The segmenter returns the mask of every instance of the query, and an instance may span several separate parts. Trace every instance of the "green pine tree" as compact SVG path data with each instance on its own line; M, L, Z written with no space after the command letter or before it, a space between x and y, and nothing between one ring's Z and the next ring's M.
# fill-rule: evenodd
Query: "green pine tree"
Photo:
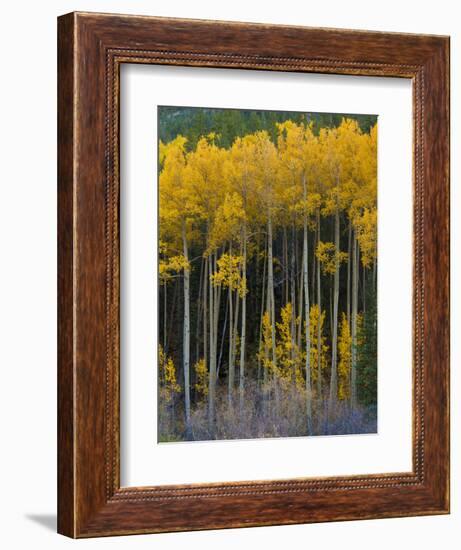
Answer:
M377 303L376 294L369 291L366 299L367 303L367 309L364 315L363 323L359 337L360 343L358 347L357 376L357 396L360 403L365 406L375 406L377 403Z

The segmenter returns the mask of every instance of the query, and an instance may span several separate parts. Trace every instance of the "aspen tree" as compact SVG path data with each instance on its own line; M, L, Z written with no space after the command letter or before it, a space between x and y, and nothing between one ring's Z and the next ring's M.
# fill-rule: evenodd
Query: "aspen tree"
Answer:
M305 353L305 380L307 429L309 434L312 429L312 399L310 353L310 339L309 318L310 306L308 261L309 263L308 244L308 232L309 218L312 214L313 208L311 199L308 195L308 185L312 178L314 169L313 164L314 155L312 149L316 141L310 125L298 125L290 121L278 125L279 133L278 144L280 163L280 171L282 178L292 181L295 185L290 197L292 203L291 208L301 214L303 234L302 274L304 298L305 326L304 334L306 346Z
M248 231L249 219L255 224L259 221L258 211L256 207L256 198L254 190L254 183L256 179L255 168L255 145L256 141L253 134L242 138L237 138L230 149L229 160L226 165L226 175L231 185L231 189L236 190L242 199L241 232L240 238L242 251L242 280L246 286L248 253ZM247 303L247 290L241 297L242 302L239 374L239 408L241 413L243 408L245 377L246 329Z
M186 138L179 136L163 148L162 154L163 166L160 176L160 224L166 230L179 232L179 240L183 258L183 298L184 304L183 327L183 359L184 393L186 437L192 437L191 428L190 373L190 281L189 242L188 242L191 225L197 215L197 209L190 191L186 175L186 155L185 150Z
M277 211L276 194L277 172L277 152L266 131L263 131L255 133L255 152L254 156L255 168L255 180L258 190L260 204L263 206L266 218L267 232L267 252L268 256L267 263L267 308L272 328L271 347L272 361L276 364L275 318L274 275L273 240L274 240L273 231Z
M213 433L215 421L215 396L218 336L217 334L220 290L209 283L215 270L216 258L216 248L220 244L212 235L215 222L214 214L223 200L223 190L220 184L222 182L223 166L227 156L226 151L216 145L217 134L211 133L206 136L200 138L194 150L187 154L187 178L199 209L201 219L205 221L206 231L203 253L205 264L205 275L203 279L204 288L203 292L205 313L204 326L204 332L209 331L204 337L204 342L208 342L209 373L208 410L210 433Z

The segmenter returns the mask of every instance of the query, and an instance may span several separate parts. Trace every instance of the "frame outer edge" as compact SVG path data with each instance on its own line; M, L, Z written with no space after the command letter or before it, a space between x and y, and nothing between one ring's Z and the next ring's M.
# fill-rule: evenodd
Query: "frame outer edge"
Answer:
M426 259L428 300L425 323L434 325L430 336L436 340L428 345L428 354L433 370L426 396L426 411L429 421L435 420L432 409L435 404L438 408L439 414L433 436L437 442L433 444L431 459L428 466L433 477L433 485L434 497L441 513L450 513L450 38L444 37L436 53L427 64L426 69L429 76L426 86L428 112L423 123L427 125L426 162L425 169L428 200L425 206L427 221L425 236L428 242L430 254Z
M104 72L103 57L108 48L116 42L121 33L129 34L124 16L114 19L117 28L107 27L107 17L76 12L58 18L58 154L58 268L58 529L60 533L74 538L122 534L264 525L401 516L403 511L382 500L379 511L359 514L353 510L344 514L330 510L309 517L305 502L299 502L299 496L285 499L296 517L279 516L275 520L269 506L261 508L256 503L265 497L240 498L237 494L225 502L221 499L213 502L223 507L225 518L204 524L196 515L207 508L207 502L197 497L198 511L173 498L172 503L116 502L106 488L103 466L110 461L102 435L110 433L113 419L102 419L102 329L103 300L100 289L103 278L101 255L102 247L95 239L102 236L103 220L108 205L102 206L102 197L107 199L102 186L101 158L94 160L95 153L101 153L102 140L102 113L101 90ZM449 482L448 446L448 356L439 348L442 370L437 377L443 388L435 401L439 408L431 425L442 431L438 446L428 445L438 458L424 491L410 491L418 505L406 515L447 513ZM425 38L417 61L426 50L435 55L428 63L435 62L441 75L447 76L449 44L446 38L434 45L434 38ZM443 105L444 110L440 126L448 133L448 90L443 88L449 81L437 83L437 91L444 90ZM252 521L241 521L242 504L255 510L267 510L267 520L255 516ZM439 215L448 212L448 178L440 190L441 206L435 210ZM449 159L446 139L436 165L447 173ZM444 252L448 241L448 229L445 223L440 238ZM448 277L441 284L439 297L448 296ZM448 341L448 328L442 327L440 331L445 348ZM271 496L275 508L284 506L283 498ZM439 320L447 320L448 310L436 309ZM141 42L151 48L151 34L147 34ZM170 516L165 524L166 508L170 509ZM180 20L198 26L205 23ZM84 324L89 321L92 328L91 333ZM236 24L242 33L246 26ZM166 28L172 22L164 18ZM87 165L89 159L93 159L92 168ZM167 35L164 39L168 45L171 39ZM404 40L396 34L395 41ZM382 491L377 488L376 497Z
M58 17L58 55L57 59L58 79L58 122L57 126L58 158L57 174L58 212L58 310L57 314L58 324L57 330L58 350L57 360L58 404L58 422L57 427L58 461L57 498L58 509L57 518L57 532L72 538L77 537L76 526L76 503L75 418L74 410L75 374L74 348L75 330L74 316L75 310L74 264L75 238L74 198L75 152L74 132L75 128L75 32L75 18L73 13Z

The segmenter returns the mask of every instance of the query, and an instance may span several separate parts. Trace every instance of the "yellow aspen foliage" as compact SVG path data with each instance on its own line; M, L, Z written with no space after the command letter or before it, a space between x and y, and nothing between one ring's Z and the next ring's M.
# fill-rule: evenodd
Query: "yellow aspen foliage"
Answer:
M196 378L196 382L194 388L198 395L202 398L208 395L209 374L207 368L206 362L204 357L195 363L194 368Z
M190 242L197 236L194 232L194 226L203 214L203 210L197 199L197 195L187 176L188 171L187 156L185 148L187 139L179 134L175 139L165 145L162 150L163 159L161 171L159 175L159 198L160 238L165 248L167 241L172 251L176 253L183 248L184 239Z
M204 226L196 225L194 229L206 227L205 235L200 232L193 237L200 237L208 248L204 250L204 257L209 253L209 233L215 221L216 214L222 203L226 190L226 186L223 177L223 169L228 155L228 151L217 146L214 142L216 135L212 133L199 139L195 149L186 154L186 165L184 171L184 179L189 195L196 221L205 222Z
M336 266L348 261L348 254L344 252L337 251L334 243L330 242L324 242L320 241L316 248L315 254L317 258L320 262L322 267L323 274L334 274L336 270Z
M276 348L277 364L276 375L287 384L293 381L299 389L303 389L304 385L303 372L303 363L299 348L296 344L292 335L293 311L292 304L288 303L281 309L281 321L276 324L278 331L278 335Z
M245 220L245 213L241 196L236 193L227 193L222 204L217 209L214 222L209 239L209 251L213 250L221 244L227 241L233 242L240 236L240 232L242 225Z
M159 346L158 352L159 370L160 395L163 402L169 404L172 400L175 394L180 392L181 388L177 383L176 372L176 368L172 358L166 356L162 346Z
M338 341L338 352L339 356L338 371L339 382L338 389L338 399L343 400L350 398L350 376L352 360L352 339L348 320L345 314L343 312L340 327L340 335Z
M267 131L263 130L254 133L254 154L253 158L254 170L253 176L254 180L252 184L258 196L258 201L262 207L264 212L270 212L271 216L275 216L277 210L276 189L276 184L278 180L278 159L277 150Z
M262 322L261 347L258 354L258 357L262 364L263 368L267 370L268 374L274 374L274 368L275 366L273 360L270 359L269 351L271 347L272 343L272 334L273 328L270 319L270 313L266 310L263 315Z
M314 184L320 175L319 152L318 141L313 131L313 123L299 124L289 120L277 125L278 135L277 144L279 165L278 172L280 183L278 194L278 199L284 210L292 216L296 216L300 222L306 216L309 226L313 226L310 216L317 210L320 196L316 193L310 192ZM304 194L304 187L299 182L305 182L308 192Z
M360 147L357 153L355 165L356 171L356 179L362 183L362 186L366 192L368 204L376 203L377 187L377 123L370 130L370 134L363 134L361 137ZM363 197L366 193L361 193Z
M160 166L162 166L167 153L167 148L166 144L162 141L160 139L159 143L158 156L158 161Z
M370 267L376 257L377 249L377 208L370 209L366 208L361 215L356 217L355 222L356 233L361 253L361 259L364 267Z
M243 297L247 293L246 280L244 280L241 274L241 267L243 260L242 256L236 256L226 253L221 256L217 262L218 270L209 277L215 286L223 285L222 286L238 291L240 297Z
M158 249L159 255L167 255L168 253L168 243L160 238L158 242Z
M360 249L362 265L368 269L376 258L377 250L377 209L376 205L377 199L377 124L368 133L361 136L361 142L355 158L355 165L354 181L349 184L349 193L350 199L348 209L348 214L353 225Z
M330 216L344 209L351 207L351 202L359 201L361 203L366 194L358 193L359 187L363 187L364 172L361 168L363 163L357 161L359 157L366 160L364 148L368 134L363 134L356 120L344 118L338 128L322 128L319 134L319 146L321 150L321 161L323 165L323 178L326 182L324 202L321 212L323 216ZM359 208L356 204L353 208Z
M236 138L230 149L224 166L223 175L223 186L227 193L234 193L242 200L238 207L240 211L237 216L241 221L242 228L245 224L255 224L263 222L263 215L258 198L258 187L256 184L258 177L258 169L256 161L256 135L250 134L245 136Z
M358 313L356 317L357 332L356 337L356 347L358 347L362 346L364 342L363 321L363 314L359 313Z
M160 280L164 283L170 280L173 276L173 274L178 273L186 269L190 270L190 264L183 255L177 255L169 258L165 260L161 259L159 262L159 276Z
M318 347L319 325L320 322L320 362L322 372L326 367L329 348L325 343L327 338L323 334L323 329L326 312L323 310L319 316L319 308L318 304L313 304L310 309L310 322L309 326L310 336L310 356L311 378L314 383L317 379L318 375Z
M241 339L238 334L239 333L234 333L234 340L235 352L235 356L238 357L239 355L241 343Z

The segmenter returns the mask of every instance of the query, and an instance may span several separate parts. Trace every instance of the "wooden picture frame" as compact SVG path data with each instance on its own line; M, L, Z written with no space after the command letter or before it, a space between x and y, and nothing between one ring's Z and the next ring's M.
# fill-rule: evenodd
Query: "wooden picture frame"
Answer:
M58 19L58 233L58 466L58 532L73 538L114 535L439 514L449 513L449 37L114 15L71 13ZM414 140L413 431L413 471L393 474L148 487L120 487L119 284L119 72L122 63L136 63L374 76L406 77L413 80Z

